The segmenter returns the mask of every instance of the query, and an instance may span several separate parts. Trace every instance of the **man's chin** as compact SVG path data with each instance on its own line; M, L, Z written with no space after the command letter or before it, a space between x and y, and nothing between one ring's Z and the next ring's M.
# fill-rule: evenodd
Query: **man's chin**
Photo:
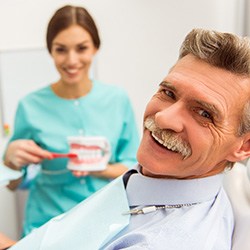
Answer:
M168 178L169 179L175 179L179 177L177 177L171 173L164 172L164 173L149 169L145 168L144 169L143 165L141 170L143 175L146 176L153 178L162 179Z

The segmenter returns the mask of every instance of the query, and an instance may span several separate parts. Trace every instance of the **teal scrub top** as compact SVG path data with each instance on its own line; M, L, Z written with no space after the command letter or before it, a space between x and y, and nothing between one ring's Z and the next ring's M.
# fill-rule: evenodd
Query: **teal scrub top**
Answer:
M111 157L109 163L122 163L130 168L136 164L136 154L139 143L139 137L134 115L131 104L127 95L124 90L119 87L110 85L97 81L93 81L93 85L91 90L86 96L76 99L63 99L54 94L50 86L45 87L28 95L20 101L17 110L15 119L14 132L10 140L11 141L19 139L29 139L33 140L41 147L46 150L53 152L69 152L69 147L67 141L68 136L86 135L87 136L104 136L108 139L111 146ZM25 210L24 221L23 235L28 234L32 230L42 225L53 217L65 212L100 189L107 184L111 180L95 177L90 175L85 177L75 177L67 168L68 159L64 158L49 160L44 160L41 164L41 169L36 177L32 182Z

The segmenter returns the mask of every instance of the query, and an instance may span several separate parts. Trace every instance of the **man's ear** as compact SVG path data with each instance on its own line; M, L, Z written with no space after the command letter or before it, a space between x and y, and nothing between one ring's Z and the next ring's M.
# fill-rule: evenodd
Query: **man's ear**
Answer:
M245 135L241 138L238 148L227 157L227 160L233 162L241 161L249 157L250 157L250 133L249 133Z

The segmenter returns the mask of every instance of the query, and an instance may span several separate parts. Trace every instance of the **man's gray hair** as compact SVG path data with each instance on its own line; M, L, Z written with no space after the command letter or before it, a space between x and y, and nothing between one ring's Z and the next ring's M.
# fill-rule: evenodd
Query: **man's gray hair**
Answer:
M229 71L235 74L243 77L250 78L250 42L249 38L245 37L240 37L234 34L228 33L224 33L211 30L198 29L194 29L189 33L187 35L184 41L181 46L179 54L179 60L188 54L191 54L200 59L216 67L224 69ZM238 136L242 135L250 131L250 96L249 101L245 106L242 115L237 133Z

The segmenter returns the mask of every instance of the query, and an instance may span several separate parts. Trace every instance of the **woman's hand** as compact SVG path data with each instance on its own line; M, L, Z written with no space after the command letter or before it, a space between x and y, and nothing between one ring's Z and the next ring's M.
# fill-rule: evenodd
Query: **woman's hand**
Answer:
M90 175L90 172L86 171L80 171L72 170L72 174L77 177L82 177Z
M102 171L72 171L72 174L77 177L81 177L85 176L90 175L97 177L109 179L113 179L121 175L127 171L128 169L125 165L118 163L114 164L108 164L106 169Z
M5 235L1 233L0 234L0 249L6 249L11 246L15 244L16 242Z
M32 140L25 140L19 139L21 140L16 140L10 143L6 151L5 156L4 162L6 166L8 166L13 169L18 170L22 167L28 164L34 163L36 164L40 162L44 159L51 159L53 158L50 152L44 150L40 147Z

